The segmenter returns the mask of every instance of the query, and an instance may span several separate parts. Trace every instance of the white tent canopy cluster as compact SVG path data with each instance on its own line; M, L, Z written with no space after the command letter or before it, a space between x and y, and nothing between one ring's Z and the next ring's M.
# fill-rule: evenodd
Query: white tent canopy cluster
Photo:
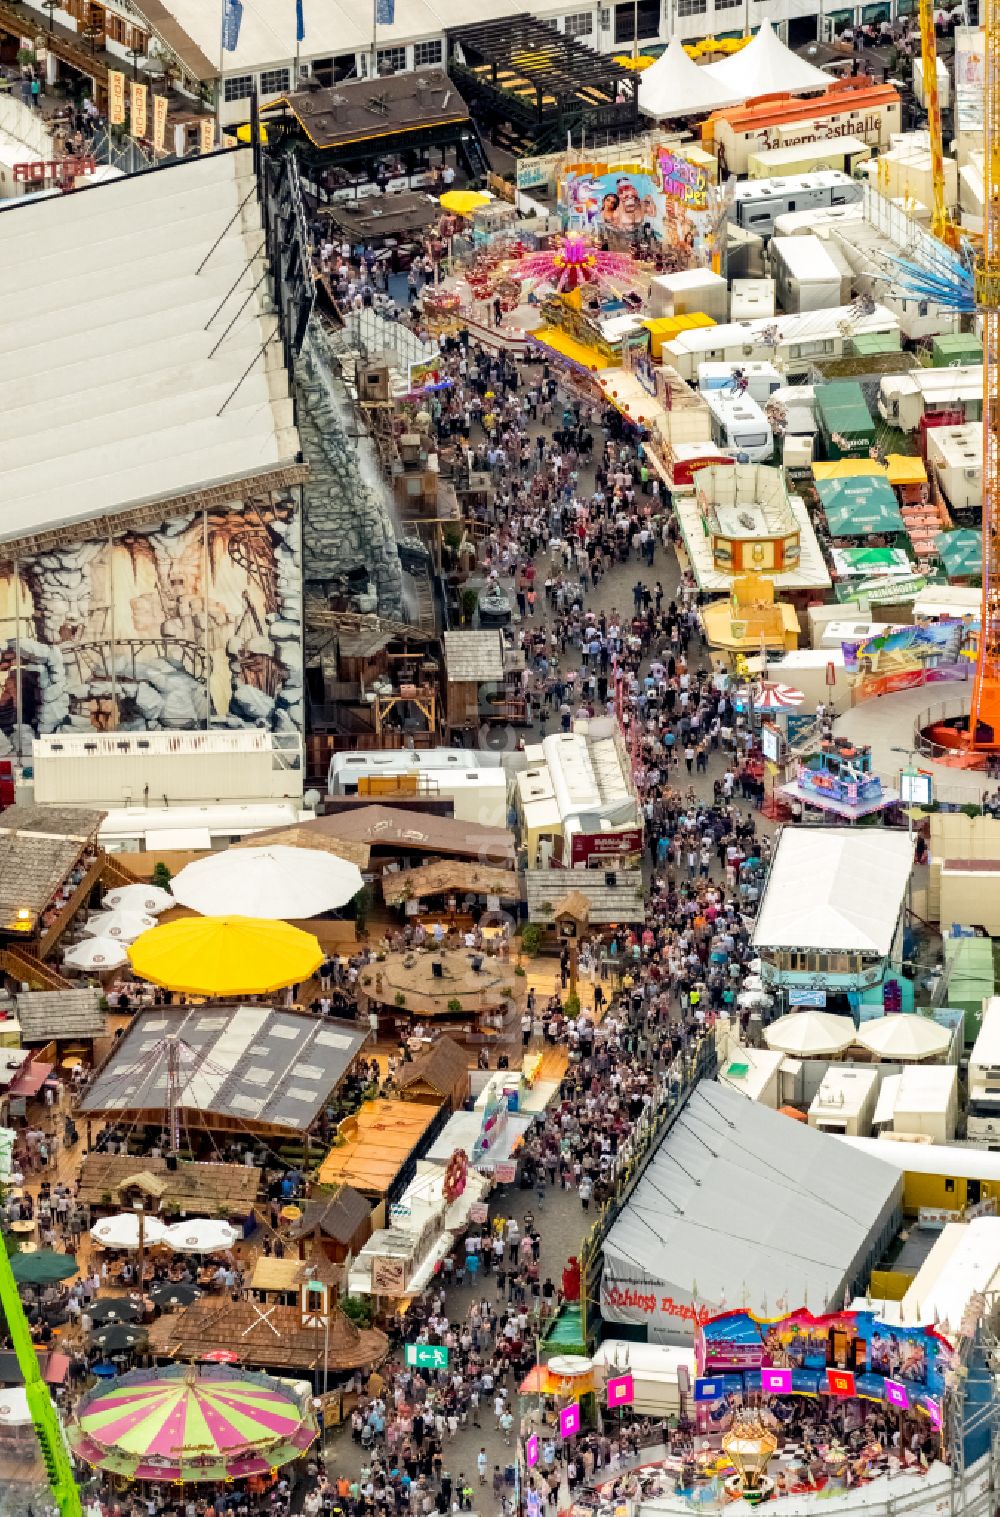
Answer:
M177 1252L194 1253L213 1253L232 1248L239 1236L237 1230L225 1221L209 1218L194 1218L168 1226L155 1216L143 1216L142 1221L142 1244L147 1247L164 1246ZM140 1247L140 1220L137 1212L126 1212L100 1220L89 1230L92 1241L106 1248L134 1250Z
M831 81L829 76L797 55L780 40L767 19L746 47L713 65L697 65L676 36L661 57L641 75L639 89L639 106L645 114L660 119L704 114L760 96L775 93L805 93L825 89Z

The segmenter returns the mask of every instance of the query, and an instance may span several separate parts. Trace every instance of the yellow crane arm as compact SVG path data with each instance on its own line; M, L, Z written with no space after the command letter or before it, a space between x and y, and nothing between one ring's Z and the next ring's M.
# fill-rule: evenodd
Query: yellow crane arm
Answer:
M933 235L943 241L948 241L949 221L945 187L942 122L938 89L937 58L933 0L919 0L919 18L924 98L927 110L932 176L933 198L931 228Z

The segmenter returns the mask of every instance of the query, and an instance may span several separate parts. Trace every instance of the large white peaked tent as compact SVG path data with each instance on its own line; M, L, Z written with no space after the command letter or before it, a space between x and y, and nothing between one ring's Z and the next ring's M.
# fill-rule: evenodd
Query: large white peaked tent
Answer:
M678 38L674 37L661 57L640 75L639 104L642 112L659 119L707 113L723 106L734 104L746 98L745 92L709 77L709 69L701 67L689 56Z
M780 40L766 19L748 45L730 56L700 70L727 93L737 92L740 100L777 92L796 93L826 89L831 83L830 77L821 70L800 57Z

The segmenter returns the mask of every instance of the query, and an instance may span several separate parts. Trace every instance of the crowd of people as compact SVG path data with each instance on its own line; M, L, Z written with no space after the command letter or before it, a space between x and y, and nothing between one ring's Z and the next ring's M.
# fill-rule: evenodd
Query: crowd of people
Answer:
M706 655L697 591L674 559L675 533L668 494L645 459L641 439L583 397L566 390L547 364L446 339L441 362L450 383L427 398L432 428L460 466L488 472L493 488L484 506L479 559L485 585L507 588L521 615L513 637L525 653L523 693L538 732L602 712L620 720L643 809L649 883L641 923L586 937L579 950L580 994L570 999L564 961L559 992L541 1000L532 991L522 1025L524 1044L561 1049L567 1057L557 1093L524 1134L517 1188L496 1187L489 1222L467 1226L394 1332L394 1357L358 1381L348 1426L354 1452L330 1429L304 1469L255 1494L223 1489L180 1504L185 1517L291 1510L351 1517L427 1517L465 1510L512 1512L514 1443L530 1424L542 1433L535 1481L542 1500L555 1503L561 1485L599 1484L640 1446L665 1441L675 1453L689 1447L691 1427L663 1429L619 1419L565 1447L553 1433L556 1403L541 1394L526 1414L517 1390L536 1361L538 1336L574 1281L562 1268L614 1189L616 1173L651 1134L690 1076L717 1014L734 1009L748 952L747 870L766 863L768 847L755 806L761 797L750 732ZM353 956L323 964L316 1010L325 1014L351 1012L358 973L375 949L371 943ZM446 1347L447 1367L422 1370L402 1363L401 1342ZM272 1223L305 1182L273 1172L267 1185ZM390 1088L410 1050L404 1043L384 1068L361 1071L360 1083ZM166 1491L143 1514L150 1517L178 1506ZM329 251L330 273L350 274L350 262ZM113 1152L123 1135L108 1127L98 1145ZM73 1198L58 1196L68 1220L80 1226ZM381 281L368 266L351 277Z

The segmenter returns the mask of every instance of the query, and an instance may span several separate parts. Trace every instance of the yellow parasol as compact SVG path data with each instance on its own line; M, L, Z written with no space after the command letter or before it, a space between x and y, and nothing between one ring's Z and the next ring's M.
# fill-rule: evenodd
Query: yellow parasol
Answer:
M630 71L641 72L650 67L656 60L653 56L641 54L635 57L624 55L614 55L613 62Z
M175 991L215 998L267 993L309 979L325 957L315 937L282 921L234 916L182 918L144 932L128 949L133 968L140 977Z
M449 190L439 197L439 203L443 209L459 216L469 216L476 210L490 203L490 196L482 192L463 190Z
M237 140L243 143L252 143L251 124L242 124L237 127L235 133ZM267 128L264 123L258 123L259 140L262 145L267 145L269 140Z

